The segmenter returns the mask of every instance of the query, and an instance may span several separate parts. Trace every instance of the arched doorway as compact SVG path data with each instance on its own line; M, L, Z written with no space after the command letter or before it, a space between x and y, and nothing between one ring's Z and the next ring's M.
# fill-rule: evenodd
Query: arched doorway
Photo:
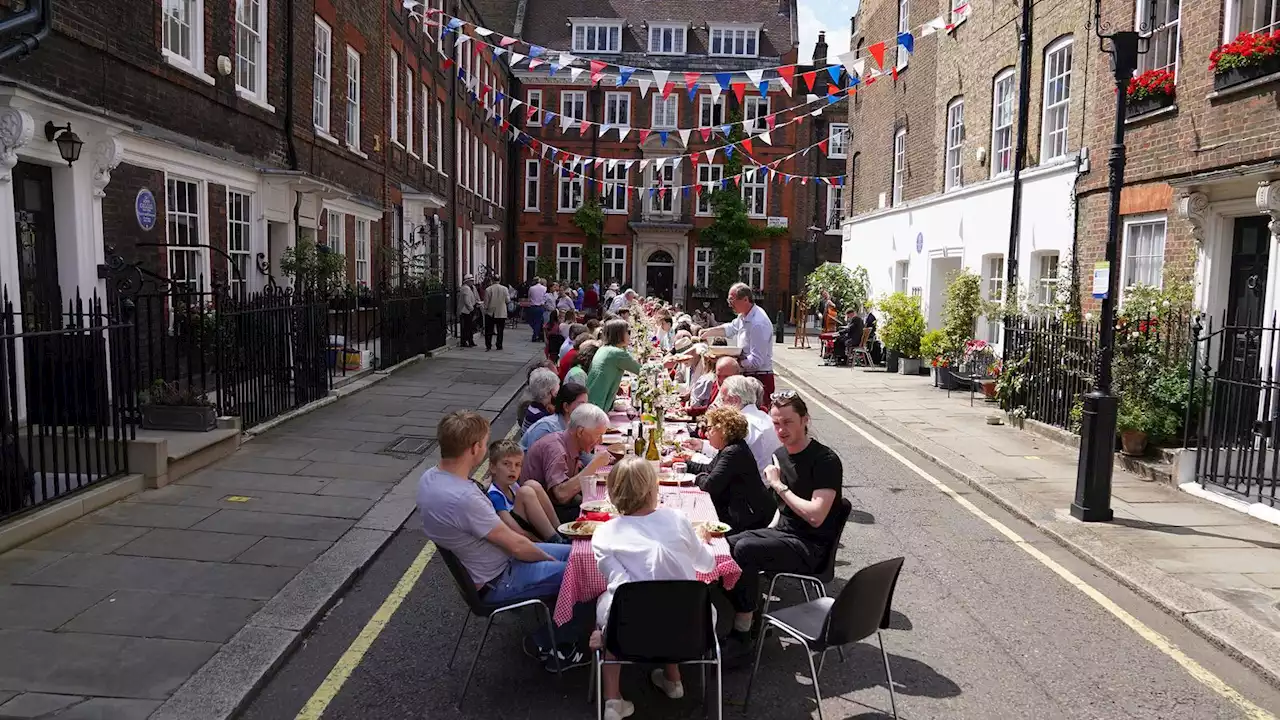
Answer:
M675 263L671 254L664 250L658 250L650 254L646 262L646 294L664 299L669 302L673 301Z

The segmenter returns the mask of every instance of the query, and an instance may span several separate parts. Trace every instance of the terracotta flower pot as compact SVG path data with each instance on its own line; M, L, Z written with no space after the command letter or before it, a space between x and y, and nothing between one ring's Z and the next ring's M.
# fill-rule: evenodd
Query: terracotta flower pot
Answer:
M1133 457L1141 457L1145 454L1148 441L1148 437L1146 433L1141 431L1131 430L1121 432L1121 441L1123 450L1123 454Z
M994 399L996 396L996 388L997 384L995 380L986 380L981 383L982 391L985 398L990 399Z

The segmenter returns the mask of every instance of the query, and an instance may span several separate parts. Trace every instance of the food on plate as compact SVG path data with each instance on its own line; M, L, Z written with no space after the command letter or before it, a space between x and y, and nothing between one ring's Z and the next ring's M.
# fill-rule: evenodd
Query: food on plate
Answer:
M614 443L607 446L607 450L615 460L621 460L626 454L626 448L625 443L619 442L618 443Z
M607 500L595 500L582 503L580 507L582 512L588 512L605 513L617 516L618 512L615 506Z
M659 474L659 484L666 486L680 486L692 484L694 480L694 476L687 473L676 475L668 468L664 468Z
M667 421L676 422L688 422L692 420L692 417L682 411L676 410L666 412L665 418Z
M601 524L600 522L587 520L565 523L559 526L558 531L561 535L568 537L579 538L589 538Z
M722 537L730 531L731 527L723 522L713 521L694 522L695 528L703 528L708 535L714 537Z

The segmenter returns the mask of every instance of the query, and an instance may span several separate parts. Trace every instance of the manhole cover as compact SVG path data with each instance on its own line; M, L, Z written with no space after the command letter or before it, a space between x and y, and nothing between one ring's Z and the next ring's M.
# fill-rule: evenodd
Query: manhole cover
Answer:
M387 446L383 453L402 456L405 455L424 455L434 447L435 441L425 437L417 436L402 436Z

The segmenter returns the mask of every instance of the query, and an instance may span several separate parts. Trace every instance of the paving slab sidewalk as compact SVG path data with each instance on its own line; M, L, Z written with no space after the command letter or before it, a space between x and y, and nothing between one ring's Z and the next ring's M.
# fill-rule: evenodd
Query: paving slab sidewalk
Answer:
M232 715L350 581L373 558L414 509L414 489L422 467L436 460L435 427L441 416L455 409L476 409L493 418L521 391L542 346L511 341L504 352L457 348L406 367L368 388L288 421L246 442L234 455L164 488L142 492L0 555L0 682L0 717L220 720Z
M930 460L1184 622L1194 630L1280 686L1280 527L1124 471L1117 463L1113 480L1114 522L1084 524L1067 513L1075 491L1077 449L1004 425L988 425L986 419L999 411L979 396L971 408L968 391L947 393L934 387L930 378L901 376L878 369L822 367L816 350L793 349L787 345L775 345L775 368L786 381L813 392Z

